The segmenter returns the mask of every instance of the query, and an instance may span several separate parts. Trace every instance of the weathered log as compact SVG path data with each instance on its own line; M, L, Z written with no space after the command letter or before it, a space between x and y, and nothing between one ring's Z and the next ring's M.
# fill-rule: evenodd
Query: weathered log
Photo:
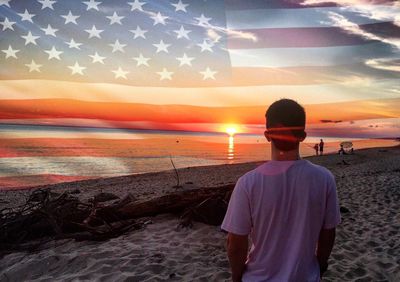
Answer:
M140 221L136 221L132 219L128 220L125 220L99 226L93 227L83 224L75 224L80 226L82 230L85 230L85 232L76 233L66 236L60 236L57 238L63 239L68 238L72 238L78 241L86 240L99 241L103 240L117 237L130 230L135 229L139 229L147 223Z
M228 201L222 198L218 197L219 198L209 198L205 200L193 208L189 208L181 217L181 221L179 226L184 227L188 224L192 226L191 221L197 221L216 226L221 224L225 216L228 205Z
M131 218L136 218L146 216L151 216L164 213L174 213L181 212L187 208L194 207L207 199L227 199L226 194L231 193L234 187L233 183L228 185L214 187L200 188L188 190L184 190L148 200L132 202L125 205L116 210L119 217L124 219Z

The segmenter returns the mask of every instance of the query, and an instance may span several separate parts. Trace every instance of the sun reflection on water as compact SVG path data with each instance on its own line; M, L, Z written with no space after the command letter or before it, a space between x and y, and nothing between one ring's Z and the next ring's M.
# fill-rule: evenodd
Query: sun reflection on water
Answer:
M232 161L229 163L233 162L234 158L234 138L233 136L229 136L228 155L228 160Z

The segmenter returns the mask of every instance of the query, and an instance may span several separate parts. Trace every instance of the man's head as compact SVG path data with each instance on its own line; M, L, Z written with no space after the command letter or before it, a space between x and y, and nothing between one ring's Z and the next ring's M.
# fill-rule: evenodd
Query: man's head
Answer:
M288 99L282 99L273 103L268 109L265 115L266 119L266 130L264 134L268 141L271 141L275 147L282 151L289 151L298 148L299 142L302 142L306 138L305 125L306 116L304 108L295 101Z

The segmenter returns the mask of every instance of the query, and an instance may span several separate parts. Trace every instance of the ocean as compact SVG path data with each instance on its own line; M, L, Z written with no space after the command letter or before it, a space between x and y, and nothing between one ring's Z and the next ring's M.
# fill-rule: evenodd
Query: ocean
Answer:
M123 130L125 129L29 125L10 125L2 124L0 128L0 189L8 189L28 187L37 185L102 177L108 177L159 171L173 169L173 165L178 168L211 165L240 163L254 161L262 161L270 159L270 146L263 136L263 131L258 134L237 134L233 136L219 133L201 133ZM307 138L300 148L302 157L316 154L312 146L322 138L325 143L325 153L337 153L340 141L352 141L356 149L381 146L394 146L397 141L379 139L369 140L365 139L353 140L338 138L316 136Z

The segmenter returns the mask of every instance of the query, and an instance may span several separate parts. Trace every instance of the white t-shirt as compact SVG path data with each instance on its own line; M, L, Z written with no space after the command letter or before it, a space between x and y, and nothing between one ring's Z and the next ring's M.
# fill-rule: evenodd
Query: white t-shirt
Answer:
M334 176L326 168L313 164L306 160L298 160L294 161L269 161L240 177L233 191L221 229L239 235L250 235L252 243L246 263L246 268L241 281L276 281L280 282L291 281L319 281L319 265L315 253L318 240L321 229L330 229L339 224L341 220Z

